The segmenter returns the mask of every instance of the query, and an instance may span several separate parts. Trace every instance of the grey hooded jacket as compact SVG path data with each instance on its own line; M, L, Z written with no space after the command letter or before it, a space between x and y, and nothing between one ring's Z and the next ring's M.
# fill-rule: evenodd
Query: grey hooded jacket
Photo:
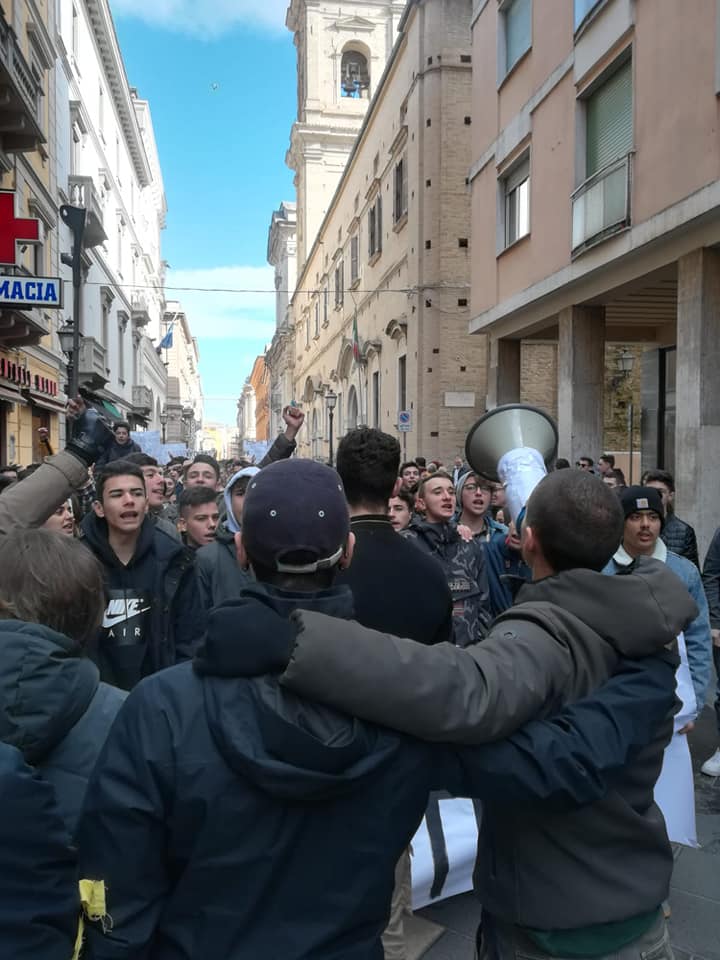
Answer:
M294 614L298 632L295 648L282 682L297 692L361 717L428 740L477 743L504 738L530 719L546 717L598 688L612 675L621 656L640 658L650 655L675 656L675 637L698 612L683 583L661 563L650 560L639 563L633 574L609 577L587 570L572 570L523 587L516 605L496 620L484 642L463 650L446 643L428 647L307 612ZM673 728L671 715L652 741L622 773L604 799L563 815L539 808L518 812L489 802L484 809L475 886L487 912L519 925L539 929L567 929L612 922L654 910L667 895L673 861L662 815L653 800L653 790Z

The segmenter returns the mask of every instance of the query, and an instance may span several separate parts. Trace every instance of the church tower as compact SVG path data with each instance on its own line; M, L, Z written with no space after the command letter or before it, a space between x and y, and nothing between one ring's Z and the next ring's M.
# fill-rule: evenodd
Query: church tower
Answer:
M332 198L396 38L398 25L405 6L405 0L338 0L291 0L285 23L293 33L297 54L298 96L297 119L293 125L286 162L295 172L297 208L297 268L300 273Z

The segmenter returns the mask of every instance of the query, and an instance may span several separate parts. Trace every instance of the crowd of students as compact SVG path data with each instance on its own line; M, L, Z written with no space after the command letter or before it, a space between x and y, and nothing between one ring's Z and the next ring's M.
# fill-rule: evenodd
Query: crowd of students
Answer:
M398 440L365 426L348 432L338 445L336 469L291 456L304 417L294 406L285 410L286 429L258 467L201 456L166 470L92 412L74 403L72 434L65 449L4 489L0 498L0 782L5 817L0 852L0 940L14 957L66 960L79 953L106 960L236 960L400 960L405 957L403 919L409 915L408 847L433 789L483 799L484 811L475 882L485 912L477 949L486 960L514 960L515 956L671 957L663 909L673 862L666 827L652 796L673 731L678 635L683 633L698 711L708 689L717 604L692 564L659 547L669 511L654 485L617 493L586 470L555 470L534 490L521 531L503 523L503 490L462 463L401 463Z

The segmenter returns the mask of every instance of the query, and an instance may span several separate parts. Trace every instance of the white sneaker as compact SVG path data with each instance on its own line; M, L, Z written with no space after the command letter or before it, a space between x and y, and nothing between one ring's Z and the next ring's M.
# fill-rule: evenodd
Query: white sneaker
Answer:
M720 776L720 748L701 766L701 772L709 776L718 777Z

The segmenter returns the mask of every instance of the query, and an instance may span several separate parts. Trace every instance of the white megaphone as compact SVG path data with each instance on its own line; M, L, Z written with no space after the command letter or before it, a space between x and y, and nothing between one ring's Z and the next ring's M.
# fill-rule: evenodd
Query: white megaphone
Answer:
M556 424L548 414L536 407L520 403L501 406L484 414L471 429L466 439L465 452L467 462L473 471L489 479L503 484L512 520L516 523L536 485L543 479L556 456L558 445L558 433Z

